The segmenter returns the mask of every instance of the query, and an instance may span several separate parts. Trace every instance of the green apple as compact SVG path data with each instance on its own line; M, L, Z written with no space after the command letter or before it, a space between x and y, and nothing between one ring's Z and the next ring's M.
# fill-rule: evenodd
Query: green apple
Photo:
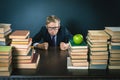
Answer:
M80 44L81 42L82 44L83 38L82 34L75 34L73 37L73 42L76 44Z

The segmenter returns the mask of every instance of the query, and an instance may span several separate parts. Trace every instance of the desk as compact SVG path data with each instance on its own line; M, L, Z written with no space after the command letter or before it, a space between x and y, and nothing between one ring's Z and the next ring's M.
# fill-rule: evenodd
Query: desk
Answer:
M32 78L36 80L37 79L48 79L48 78L52 79L55 78L53 79L59 78L57 79L61 79L65 78L63 79L79 78L85 79L88 78L97 79L95 78L101 79L105 78L110 79L119 79L120 70L88 70L90 69L86 70L67 70L67 58L69 55L68 56L68 51L62 51L58 48L56 48L50 47L47 51L43 50L36 49L36 53L39 53L41 57L40 58L39 64L37 69L36 70L26 69L14 69L10 77L13 80L17 80L15 79L19 80L19 79L21 80L21 78L27 80L25 79L29 79Z

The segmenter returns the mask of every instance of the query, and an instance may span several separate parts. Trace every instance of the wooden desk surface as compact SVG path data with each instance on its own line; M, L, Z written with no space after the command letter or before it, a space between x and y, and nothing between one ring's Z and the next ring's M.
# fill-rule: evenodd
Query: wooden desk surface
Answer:
M62 51L58 48L51 48L53 47L49 48L46 52L45 50L41 50L37 49L36 52L37 53L39 53L41 57L40 58L39 64L37 69L36 70L26 69L17 69L13 70L11 77L12 78L28 77L29 78L33 77L46 78L46 77L49 78L61 78L59 77L64 78L89 78L87 77L92 78L111 78L109 79L114 78L119 78L120 70L68 70L67 67L67 56L69 56L68 53L68 51Z

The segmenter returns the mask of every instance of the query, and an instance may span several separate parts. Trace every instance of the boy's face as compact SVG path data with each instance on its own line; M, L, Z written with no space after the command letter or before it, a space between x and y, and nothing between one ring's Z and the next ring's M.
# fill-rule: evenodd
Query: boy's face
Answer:
M52 36L57 34L60 27L60 24L57 20L56 22L52 22L46 25L47 28L50 35Z

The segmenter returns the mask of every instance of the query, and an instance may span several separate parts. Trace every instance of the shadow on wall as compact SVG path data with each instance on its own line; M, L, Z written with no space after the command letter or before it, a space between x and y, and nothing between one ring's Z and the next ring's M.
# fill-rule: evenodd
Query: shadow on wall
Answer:
M87 31L88 33L88 28L91 28L90 26L86 25L77 21L80 21L78 20L70 19L72 20L68 20L66 24L68 25L68 29L71 33L71 34L75 35L76 34L82 34L84 38L85 42L86 41ZM93 26L92 29L93 28L94 28Z
M74 20L72 19L70 20L66 23L68 26L69 31L74 35L79 33L82 34L83 34L82 30L82 26L78 26L81 25L77 20Z

